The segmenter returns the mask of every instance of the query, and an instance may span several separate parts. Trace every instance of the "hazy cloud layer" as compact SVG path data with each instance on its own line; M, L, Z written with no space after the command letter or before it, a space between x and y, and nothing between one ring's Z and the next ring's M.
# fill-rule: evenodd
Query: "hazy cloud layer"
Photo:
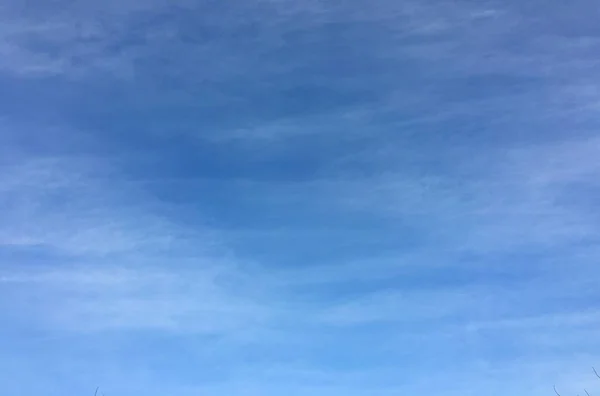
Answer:
M550 394L554 383L565 394L600 389L590 367L599 364L598 324L600 162L598 56L600 45L597 7L591 2L403 2L243 1L235 4L151 1L55 2L0 0L0 207L0 366L5 394L38 395L87 394L101 384L106 395L222 395L387 395L419 392L446 395Z

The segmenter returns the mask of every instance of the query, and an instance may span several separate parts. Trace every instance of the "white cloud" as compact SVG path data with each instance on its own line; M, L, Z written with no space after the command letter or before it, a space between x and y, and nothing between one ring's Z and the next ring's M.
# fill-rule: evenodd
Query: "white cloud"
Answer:
M0 272L3 299L2 316L27 325L54 331L95 332L105 330L120 331L151 329L173 332L225 333L238 332L262 322L269 311L262 301L251 292L249 276L227 257L229 253L218 233L199 224L193 229L176 224L161 213L161 207L134 184L125 182L107 163L92 157L33 157L15 152L15 157L4 164L0 179L0 211L4 214L0 226L0 249L11 252L31 252L24 258L17 253L3 256ZM36 257L40 254L45 258L43 263Z
M213 249L217 237L208 230L187 230L172 223L157 214L148 213L145 206L153 204L145 199L143 193L130 184L124 183L106 163L92 158L62 157L48 158L23 156L12 163L4 166L0 182L0 204L6 214L0 229L0 243L7 245L38 245L60 250L68 254L106 254L130 252L140 249L165 249L182 242L190 244L193 237L202 243L195 243L198 251Z
M176 333L201 333L224 335L251 330L255 326L265 320L266 308L249 294L236 290L236 285L228 285L214 269L214 263L204 263L198 259L196 269L179 269L175 272L164 268L159 269L145 262L143 267L133 267L122 264L116 266L105 263L81 264L74 266L62 265L55 269L47 270L39 268L32 271L13 269L1 277L5 296L12 301L11 314L30 325L56 331L95 332L108 330L120 332L134 330L155 330ZM24 318L19 312L24 312L28 315Z

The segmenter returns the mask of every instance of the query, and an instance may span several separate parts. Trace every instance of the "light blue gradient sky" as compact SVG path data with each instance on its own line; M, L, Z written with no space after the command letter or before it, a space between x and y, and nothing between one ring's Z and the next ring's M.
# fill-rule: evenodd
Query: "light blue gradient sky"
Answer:
M326 1L254 0L250 1L74 0L0 0L0 394L26 396L91 395L98 384L107 396L210 395L259 396L516 395L551 395L554 382L564 395L600 388L589 367L600 362L600 10L596 1Z

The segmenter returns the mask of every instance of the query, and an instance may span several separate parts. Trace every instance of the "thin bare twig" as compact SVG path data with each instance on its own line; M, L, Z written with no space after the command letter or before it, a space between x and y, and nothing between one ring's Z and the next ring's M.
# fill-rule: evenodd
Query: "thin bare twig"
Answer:
M555 392L557 396L561 396L560 394L557 390L555 385L553 386L554 392Z
M95 391L94 396L97 396L99 388L98 386Z
M587 396L591 396L589 393L585 388L584 390Z
M594 367L592 367L592 369L595 375L599 378L600 378L600 376Z

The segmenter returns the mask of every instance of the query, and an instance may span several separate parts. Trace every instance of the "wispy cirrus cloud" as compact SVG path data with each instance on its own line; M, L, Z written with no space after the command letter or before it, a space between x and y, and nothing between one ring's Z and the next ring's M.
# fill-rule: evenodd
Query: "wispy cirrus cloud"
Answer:
M597 181L597 20L588 1L565 7L555 4L379 2L375 4L272 1L253 1L232 5L153 2L74 2L50 13L48 4L0 1L0 77L2 122L0 132L0 318L9 325L0 330L7 393L32 394L87 390L99 381L113 392L156 394L363 394L432 393L448 395L517 393L548 394L554 381L563 392L594 385L595 378L585 370L599 357L593 332L597 325Z

